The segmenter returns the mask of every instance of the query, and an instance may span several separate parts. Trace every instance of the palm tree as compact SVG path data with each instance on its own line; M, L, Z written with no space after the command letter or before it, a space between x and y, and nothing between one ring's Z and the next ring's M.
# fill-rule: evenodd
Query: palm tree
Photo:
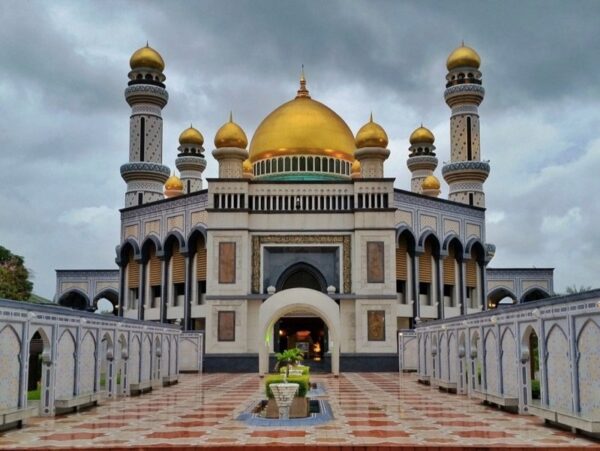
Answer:
M304 359L303 353L300 349L296 348L288 349L280 353L276 353L275 356L277 362L275 366L275 370L278 371L282 365L285 365L284 382L287 382L287 377L289 373L289 367L297 364Z
M570 295L585 292L592 290L592 286L585 286L581 285L579 288L574 284L566 287L566 294Z

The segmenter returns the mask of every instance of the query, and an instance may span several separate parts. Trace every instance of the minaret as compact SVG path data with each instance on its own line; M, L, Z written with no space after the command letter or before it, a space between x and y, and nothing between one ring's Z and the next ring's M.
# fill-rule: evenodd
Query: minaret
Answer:
M204 139L201 133L191 126L185 130L180 134L179 139L180 146L178 147L179 153L175 162L176 166L180 173L185 195L202 189L202 172L205 170L207 162L203 155L204 149L203 147Z
M369 120L358 132L355 139L356 145L355 157L360 166L360 174L362 178L384 178L384 161L389 157L390 152L387 148L388 142L388 138L384 129L378 124L374 122L372 113Z
M422 185L426 178L433 175L433 171L437 168L438 162L436 157L434 144L435 138L431 131L422 125L411 133L409 140L410 144L409 151L409 157L407 160L407 166L411 173L411 191L419 194L423 193Z
M447 82L444 96L446 102L451 109L451 162L444 164L442 171L443 176L449 186L449 200L485 208L485 195L483 189L483 184L489 175L490 167L488 162L481 161L480 148L480 133L478 107L483 100L485 92L482 86L479 55L472 49L463 44L452 52L448 58L447 65L448 73L446 77Z
M229 121L224 124L217 132L214 139L215 149L212 154L219 164L219 178L235 178L239 179L243 178L243 162L248 159L248 152L246 149L248 142L246 135L242 128L233 121L232 114L230 113Z
M164 83L164 61L158 52L146 45L135 52L130 59L131 70L128 75L130 80L125 91L125 98L131 108L130 131L129 162L121 166L121 176L127 183L127 190L125 196L125 207L135 206L163 199L163 185L168 178L170 172L168 167L162 165L162 121L161 112L168 101L168 95Z

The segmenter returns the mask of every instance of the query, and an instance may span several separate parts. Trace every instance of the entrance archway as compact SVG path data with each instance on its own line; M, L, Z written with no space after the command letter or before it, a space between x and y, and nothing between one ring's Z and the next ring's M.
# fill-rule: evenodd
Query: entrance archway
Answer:
M302 287L320 291L325 294L327 287L326 279L318 269L309 264L301 262L293 265L286 269L279 278L276 285L277 292L293 288Z
M304 288L291 288L274 294L263 303L259 310L259 369L259 374L265 374L269 372L269 356L274 325L281 317L298 312L308 312L321 318L328 328L329 340L328 344L331 355L331 370L334 375L339 375L339 360L341 329L339 308L335 301L325 294L315 290Z

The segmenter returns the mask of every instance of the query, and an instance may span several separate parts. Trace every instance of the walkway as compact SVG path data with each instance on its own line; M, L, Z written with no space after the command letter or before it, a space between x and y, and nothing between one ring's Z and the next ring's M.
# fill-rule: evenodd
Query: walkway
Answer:
M249 403L262 397L262 380L253 374L182 375L178 385L136 398L107 402L102 406L82 413L50 419L39 418L31 420L27 427L0 435L0 448L101 447L111 448L156 446L259 445L298 445L364 445L445 446L594 446L593 442L566 432L544 426L541 420L530 416L520 416L485 407L465 397L445 394L417 384L414 375L401 375L393 373L345 373L338 379L331 376L313 376L314 380L324 383L336 419L327 424L304 428L252 428L234 419Z

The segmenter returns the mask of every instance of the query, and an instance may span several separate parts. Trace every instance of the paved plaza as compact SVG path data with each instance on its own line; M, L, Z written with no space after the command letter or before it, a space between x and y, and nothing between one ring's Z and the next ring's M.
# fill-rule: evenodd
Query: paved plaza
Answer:
M415 446L511 446L520 447L593 446L598 444L585 438L544 425L542 420L532 416L520 416L484 406L463 396L449 395L417 383L414 375L390 373L344 373L338 378L328 375L313 375L311 379L323 385L335 419L325 424L307 427L285 428L249 426L235 418L253 403L263 398L262 380L255 374L228 374L182 375L178 385L138 397L105 402L102 406L76 414L53 418L34 418L21 430L9 431L0 436L0 449L33 448L104 447L114 449L122 447L225 446L285 445L289 447L342 445Z

